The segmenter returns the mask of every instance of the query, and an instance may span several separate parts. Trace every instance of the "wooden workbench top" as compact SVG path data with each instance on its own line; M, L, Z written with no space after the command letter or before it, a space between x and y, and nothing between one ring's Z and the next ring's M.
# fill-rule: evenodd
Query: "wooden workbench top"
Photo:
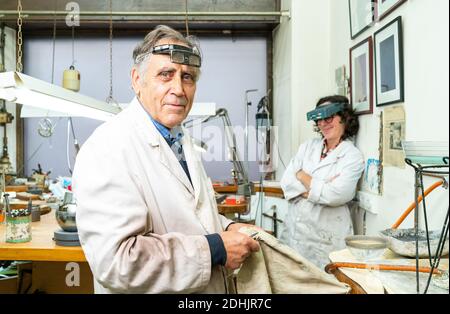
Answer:
M255 183L254 188L255 192L263 192L267 195L265 196L280 198L284 199L284 194L280 186L268 185L263 185L263 187L261 187L259 183ZM237 186L233 185L229 185L231 186L214 186L214 190L218 193L227 194L236 194L237 192Z
M85 262L86 260L84 253L81 247L65 247L56 245L53 239L53 235L54 231L60 229L54 214L54 210L45 215L41 216L41 221L32 223L32 239L30 242L22 243L5 243L5 224L0 222L0 260L12 260L35 261L56 261L79 262Z
M352 293L384 294L382 293L395 294L416 294L416 272L381 271L365 269L343 268L339 268L333 273L338 280L348 283L352 288ZM378 264L400 265L415 266L415 259L402 257L387 249L382 257L376 261L363 262L355 258L348 249L333 252L329 255L331 262L340 262ZM448 294L448 290L437 287L431 283L429 290L429 294L444 293ZM449 262L448 257L442 257L439 268L447 272L449 268ZM428 278L428 274L424 273L420 275L420 291L424 291L425 286ZM420 259L420 266L429 266L429 259Z

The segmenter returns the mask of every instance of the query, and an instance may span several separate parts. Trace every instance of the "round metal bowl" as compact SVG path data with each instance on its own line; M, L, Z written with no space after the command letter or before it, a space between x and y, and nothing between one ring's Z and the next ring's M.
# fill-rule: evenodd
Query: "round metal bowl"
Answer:
M77 232L76 219L76 205L72 204L71 204L60 207L58 210L55 211L55 216L57 221L59 225L64 231L71 232Z
M349 250L354 256L356 258L360 260L371 260L380 259L383 255L389 243L385 238L377 236L356 235L354 236L350 236L345 238L346 245Z

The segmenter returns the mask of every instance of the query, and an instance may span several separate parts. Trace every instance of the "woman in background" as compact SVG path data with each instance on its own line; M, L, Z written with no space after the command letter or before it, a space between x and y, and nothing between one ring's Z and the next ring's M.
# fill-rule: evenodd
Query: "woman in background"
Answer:
M321 115L312 115L317 131L323 137L310 140L301 145L296 155L291 161L281 181L281 186L284 192L285 197L289 202L289 208L285 220L285 229L281 236L281 241L293 248L303 256L322 269L329 263L329 253L346 248L344 238L353 234L353 230L350 213L347 203L351 201L355 195L357 184L364 169L364 163L363 156L352 142L359 129L358 119L351 107L347 98L342 96L329 96L319 100L316 106Z

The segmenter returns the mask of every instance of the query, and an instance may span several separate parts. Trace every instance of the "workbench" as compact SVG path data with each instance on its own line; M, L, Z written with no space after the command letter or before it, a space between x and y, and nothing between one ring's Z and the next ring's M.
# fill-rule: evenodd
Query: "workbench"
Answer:
M344 282L350 285L352 294L416 294L416 272L387 271L347 268L339 268L332 272L339 281ZM400 265L415 266L415 259L402 257L387 249L382 257L376 261L362 261L355 258L347 248L343 250L332 252L329 256L331 262L336 263L340 262L377 264ZM449 291L433 284L433 279L428 291L429 294L448 294ZM448 256L441 259L439 269L446 271L449 269L449 261ZM423 292L425 286L429 275L424 273L420 275L420 291ZM429 266L427 259L420 259L420 266Z
M5 243L5 225L0 223L0 260L17 260L65 262L87 262L81 247L64 247L56 245L53 239L53 232L60 228L54 215L53 209L50 213L41 216L41 221L35 222L32 223L32 241L24 243Z
M270 186L264 185L262 188L259 183L255 183L254 188L254 192L261 192L265 193L265 195L269 197L284 198L284 194L280 186ZM238 189L239 188L235 185L232 185L228 186L214 186L215 193L216 192L222 194L236 194Z
M282 199L284 198L284 194L278 182L277 186L265 186L267 185L262 186L258 183L254 183L254 192L256 193L260 192L265 194L265 196L270 197L274 197ZM244 203L231 205L225 204L218 204L218 209L219 213L223 215L244 214L247 212L248 208L247 204L245 201ZM214 186L215 192L221 194L236 194L239 188L235 185L231 185L229 186Z
M5 224L0 224L0 260L30 261L31 281L32 286L28 289L28 292L62 293L93 293L93 277L83 251L81 247L65 247L56 245L53 239L53 235L54 231L60 229L54 214L54 209L51 212L42 216L40 221L32 223L32 241L24 243L5 243ZM79 285L71 286L67 284L67 278L73 275L74 269L79 275Z

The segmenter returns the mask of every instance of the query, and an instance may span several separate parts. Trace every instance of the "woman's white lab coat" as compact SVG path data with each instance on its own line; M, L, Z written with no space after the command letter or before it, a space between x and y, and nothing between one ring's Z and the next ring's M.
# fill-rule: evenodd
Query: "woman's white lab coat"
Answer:
M130 106L111 120L100 126L86 142L77 157L73 178L74 190L77 201L77 223L80 241L95 279L95 293L189 293L194 292L227 293L227 271L221 266L211 267L210 247L204 235L222 232L231 221L218 214L213 188L205 172L199 156L194 150L187 131L182 139L182 143L193 186L171 149L155 127L138 101L134 99Z
M291 161L281 181L281 186L289 203L289 208L285 220L285 229L281 236L281 240L322 269L329 261L328 255L333 251L345 248L345 237L353 233L351 218L347 203L352 200L355 194L357 184L364 169L364 161L361 152L348 140L344 141L324 159L320 160L324 142L322 139L313 139L301 145L296 155ZM308 200L300 196L308 190L296 177L296 173L301 170L312 176Z

